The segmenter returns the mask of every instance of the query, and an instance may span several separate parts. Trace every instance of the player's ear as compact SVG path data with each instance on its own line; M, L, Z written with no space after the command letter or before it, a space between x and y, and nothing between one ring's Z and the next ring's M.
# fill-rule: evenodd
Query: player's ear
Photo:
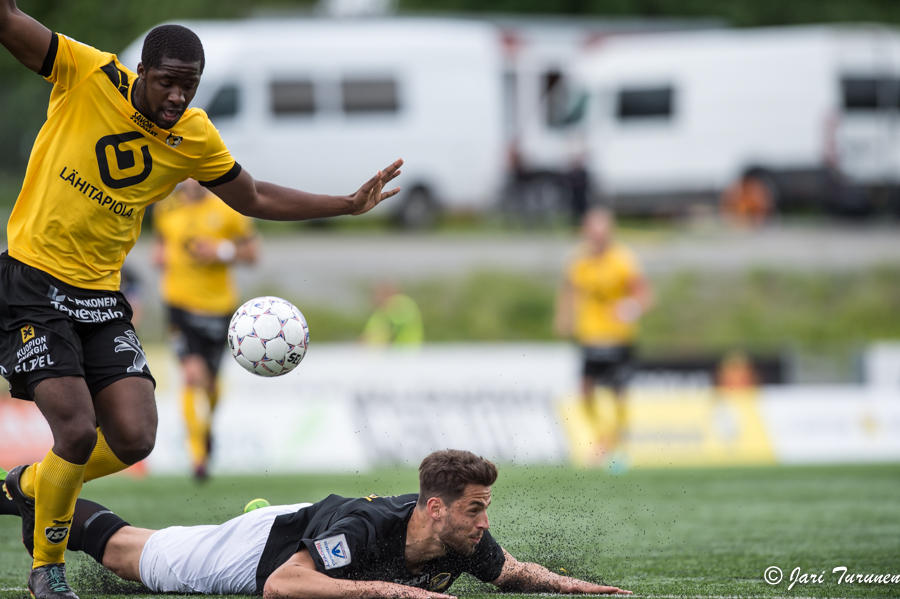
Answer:
M429 515L435 520L443 518L445 505L442 499L438 497L432 497L427 500L426 509Z
M138 62L137 68L136 72L139 77L139 78L144 79L146 78L146 70L142 62Z

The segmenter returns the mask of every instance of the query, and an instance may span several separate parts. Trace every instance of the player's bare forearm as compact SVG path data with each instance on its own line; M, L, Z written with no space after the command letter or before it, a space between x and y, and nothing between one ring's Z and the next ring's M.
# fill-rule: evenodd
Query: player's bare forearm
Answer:
M256 181L256 187L258 198L255 207L256 213L245 215L268 220L286 221L325 218L351 214L353 205L350 196L335 196L310 193L285 187L266 182Z
M570 283L566 280L560 288L557 294L556 303L556 309L554 321L554 329L557 335L564 338L570 337L573 332L574 294Z
M49 49L52 36L52 32L43 25L18 9L14 0L0 0L0 43L20 62L29 69L35 72L39 72Z
M257 236L253 236L236 241L236 253L234 261L236 262L248 264L254 264L258 259L260 242Z
M631 592L615 587L600 585L557 574L538 564L526 562L520 562L504 551L507 558L500 577L492 583L504 591L526 592L530 593L543 592L569 594L631 594Z
M290 221L324 218L343 215L358 215L369 211L382 201L400 192L400 187L387 191L383 191L384 185L399 176L403 160L397 160L386 168L381 170L354 193L348 196L336 196L311 193L256 180L244 169L237 178L228 183L210 189L227 204L238 212L247 216L269 220Z
M308 552L300 551L280 567L267 579L263 592L264 599L342 599L346 598L377 599L399 598L404 599L456 599L451 596L394 583L378 581L354 581L331 578L316 570Z

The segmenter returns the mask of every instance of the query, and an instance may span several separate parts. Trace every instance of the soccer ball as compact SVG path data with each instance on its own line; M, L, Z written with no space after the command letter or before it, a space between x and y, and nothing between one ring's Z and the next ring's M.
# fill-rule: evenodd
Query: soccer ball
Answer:
M269 377L282 375L293 370L302 360L309 344L309 332L307 323L301 312L289 302L277 297L265 296L249 300L237 309L230 322L228 333L228 342L232 355L243 368L254 374Z

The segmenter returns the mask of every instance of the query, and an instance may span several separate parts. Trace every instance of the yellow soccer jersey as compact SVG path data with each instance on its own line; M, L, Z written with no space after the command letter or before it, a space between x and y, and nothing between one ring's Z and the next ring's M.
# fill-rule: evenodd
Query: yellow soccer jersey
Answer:
M630 296L633 282L642 275L637 260L626 247L613 243L600 255L581 255L570 265L567 275L575 294L575 337L582 345L620 345L632 342L637 332L636 324L623 321L616 313L617 302Z
M241 172L218 133L203 110L189 108L171 130L161 130L134 108L133 99L136 75L122 66L112 54L102 52L58 34L54 34L48 59L55 56L50 70L47 63L41 73L53 84L46 121L39 134L32 151L22 189L8 223L9 255L75 286L90 289L118 290L122 263L138 237L146 205L169 196L176 184L190 176L211 186L232 180Z
M161 285L162 297L167 304L184 310L209 314L230 314L237 304L238 294L232 279L229 265L222 263L204 264L196 261L190 251L191 245L201 239L215 243L223 240L238 241L252 237L255 233L252 221L236 212L211 193L200 200L192 202L185 200L177 190L169 199L157 205L154 212L154 228L164 242L165 264Z

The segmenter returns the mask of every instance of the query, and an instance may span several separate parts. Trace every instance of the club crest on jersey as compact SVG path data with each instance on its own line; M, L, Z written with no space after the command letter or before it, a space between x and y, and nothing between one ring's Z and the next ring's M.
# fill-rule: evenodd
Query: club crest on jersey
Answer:
M344 533L336 536L331 537L321 540L315 542L315 546L322 560L326 570L345 566L351 564L351 555Z
M429 582L428 590L434 592L439 592L445 590L450 584L452 577L451 573L441 573L431 578Z
M25 343L32 339L36 336L34 328L32 325L26 325L21 328L22 342Z
M183 140L183 136L176 136L170 133L166 139L165 142L169 147L173 148L177 148Z

